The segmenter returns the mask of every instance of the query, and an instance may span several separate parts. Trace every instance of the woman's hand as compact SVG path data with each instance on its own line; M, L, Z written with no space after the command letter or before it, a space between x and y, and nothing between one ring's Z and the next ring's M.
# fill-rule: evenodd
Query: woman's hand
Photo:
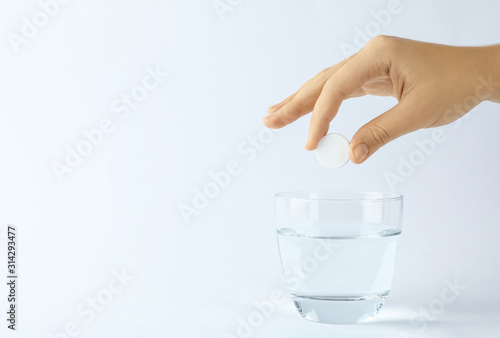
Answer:
M360 128L351 140L349 155L352 162L360 164L381 147L397 137L419 129L440 126L452 122L462 116L482 101L487 100L500 102L500 46L478 47L457 47L427 43L386 36L378 36L370 41L362 50L338 64L324 70L308 81L296 92L282 102L269 107L269 114L264 119L264 124L270 128L281 128L312 111L308 138L304 147L308 150L314 150L323 136L328 132L330 123L336 115L343 100L364 95L393 96L398 100L398 104Z

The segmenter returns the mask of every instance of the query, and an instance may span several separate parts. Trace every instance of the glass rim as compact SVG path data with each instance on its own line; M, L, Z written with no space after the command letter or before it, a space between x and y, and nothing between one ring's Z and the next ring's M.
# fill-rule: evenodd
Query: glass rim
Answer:
M313 201L350 202L367 202L376 201L380 202L389 201L403 201L403 195L398 193L381 191L357 190L297 190L295 191L290 191L280 192L275 194L275 199L287 199L292 200ZM359 196L350 198L339 196L340 197L324 196L324 195L331 194L346 195L350 194ZM305 197L300 195L310 194L315 193L323 196L317 197Z

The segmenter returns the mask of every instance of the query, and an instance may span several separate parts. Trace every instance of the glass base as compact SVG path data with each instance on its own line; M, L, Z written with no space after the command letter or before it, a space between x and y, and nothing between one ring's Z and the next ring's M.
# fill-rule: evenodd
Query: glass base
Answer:
M303 296L292 294L293 299L296 307L301 316L308 320L315 322L333 324L350 324L366 322L374 319L381 309L387 298L389 291L380 294L360 297L336 296Z

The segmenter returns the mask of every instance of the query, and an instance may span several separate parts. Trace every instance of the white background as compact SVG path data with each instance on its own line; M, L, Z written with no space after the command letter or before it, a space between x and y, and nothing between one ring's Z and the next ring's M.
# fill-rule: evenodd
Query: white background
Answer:
M18 331L6 330L5 314L1 316L0 337L70 337L59 333L72 321L79 328L77 337L218 337L236 335L237 324L257 310L253 302L266 300L274 289L284 290L274 228L274 194L280 191L313 189L394 190L405 195L403 235L391 295L377 322L354 326L329 326L302 320L288 297L252 331L250 337L499 337L500 229L497 216L500 190L498 153L500 116L498 104L484 103L457 124L443 128L447 140L435 146L403 181L391 186L386 178L419 149L415 141L429 140L433 130L423 130L393 141L361 165L349 164L335 171L321 167L314 154L304 150L309 117L303 118L274 136L251 160L237 148L263 131L262 119L269 105L279 102L317 72L345 58L340 46L354 43L355 35L375 19L370 12L388 9L388 1L222 1L233 9L219 14L211 0L157 1L68 1L39 31L14 49L9 33L21 34L25 19L41 11L38 1L0 1L0 231L4 234L8 223L17 225L19 273ZM499 4L492 1L401 1L399 11L379 33L459 46L500 43ZM367 97L345 102L330 129L351 138L357 128L395 104L395 99ZM85 139L82 131L96 128L103 119L111 119L115 128L60 182L52 167L54 162L64 163L68 148ZM242 171L198 214L184 220L178 206L193 205L194 189L202 189L212 180L209 173L223 170L229 161L237 161ZM141 83L149 66L170 73L124 120L111 108L115 101ZM114 272L123 270L134 277L90 322L76 310L90 298L105 294ZM447 280L468 287L452 302L440 309L439 299ZM5 237L1 241L0 313L7 311ZM436 305L433 320L423 320L414 313Z

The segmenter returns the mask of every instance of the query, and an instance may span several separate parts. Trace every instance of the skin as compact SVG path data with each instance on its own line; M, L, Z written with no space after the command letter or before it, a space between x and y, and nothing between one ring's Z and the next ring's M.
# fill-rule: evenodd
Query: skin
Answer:
M368 43L357 53L337 64L325 69L302 85L296 92L281 102L270 107L263 123L268 127L275 129L284 127L312 111L309 132L305 147L308 150L314 150L323 136L328 133L329 127L344 100L366 95L391 96L397 99L398 103L392 108L361 127L352 138L349 153L350 160L358 164L363 162L385 144L403 135L420 129L441 126L452 122L464 115L480 102L487 100L500 103L500 45L481 47L459 47L434 44L387 36L377 36Z

